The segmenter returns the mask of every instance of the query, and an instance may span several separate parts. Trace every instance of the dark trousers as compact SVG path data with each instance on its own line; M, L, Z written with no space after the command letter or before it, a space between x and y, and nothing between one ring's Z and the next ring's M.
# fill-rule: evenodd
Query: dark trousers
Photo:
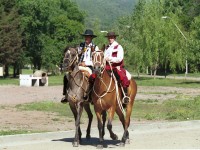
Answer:
M68 82L67 76L66 74L63 78L63 95L66 95L67 86Z

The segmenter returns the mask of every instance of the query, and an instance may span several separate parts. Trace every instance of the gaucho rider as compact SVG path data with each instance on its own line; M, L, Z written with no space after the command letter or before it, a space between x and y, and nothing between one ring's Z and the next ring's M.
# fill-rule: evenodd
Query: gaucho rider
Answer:
M119 36L114 33L116 32L108 32L106 36L104 37L107 37L109 43L106 48L104 53L104 57L106 61L106 70L110 70L112 69L115 75L118 80L119 81L120 81L122 86L124 90L124 102L128 102L129 101L129 97L127 97L127 93L129 85L130 85L130 81L131 77L130 73L125 70L124 67L124 52L123 47L116 41L116 37ZM109 64L110 62L111 66Z
M98 46L95 45L92 40L94 40L92 39L98 36L94 35L92 30L88 29L82 34L81 35L85 38L85 42L81 43L80 42L79 53L83 53L82 54L79 60L79 69L82 70L87 71L91 76L93 69L92 55L93 50L94 51L98 51L99 50ZM64 83L63 90L63 95L66 95L67 89L67 85L68 81L67 80L67 76L64 76L64 81L63 79ZM68 102L68 99L67 101L66 96L64 96L61 100L62 103L64 103ZM86 92L85 96L84 94L84 99L87 99L87 93L89 92Z

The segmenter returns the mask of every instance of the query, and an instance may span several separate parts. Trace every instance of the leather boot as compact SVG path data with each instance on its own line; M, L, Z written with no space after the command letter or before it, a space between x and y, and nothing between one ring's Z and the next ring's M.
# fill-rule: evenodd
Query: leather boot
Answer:
M64 97L61 99L61 103L66 103L69 101L66 99L66 95L65 97L67 89L68 81L67 75L66 74L63 78L63 93Z
M127 87L123 87L124 92L124 96L122 102L125 104L129 103L130 99L130 97L128 95L128 88Z
M89 85L85 93L84 94L83 99L86 100L87 100L91 90L93 86L93 83L91 82L89 82Z
M87 100L89 95L90 95L90 93L93 87L94 81L95 83L96 73L95 75L94 73L90 75L89 80L89 84L88 88L84 94L83 99L86 100ZM91 97L89 97L89 98L90 98Z

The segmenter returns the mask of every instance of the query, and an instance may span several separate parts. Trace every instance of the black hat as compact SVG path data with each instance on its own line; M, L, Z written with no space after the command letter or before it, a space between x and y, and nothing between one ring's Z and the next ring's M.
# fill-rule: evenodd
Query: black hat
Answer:
M85 36L92 36L94 38L98 36L94 35L92 30L88 29L86 30L85 31L83 34L80 35Z
M106 36L104 37L108 37L115 36L113 37L120 36L114 33L116 32L108 32Z

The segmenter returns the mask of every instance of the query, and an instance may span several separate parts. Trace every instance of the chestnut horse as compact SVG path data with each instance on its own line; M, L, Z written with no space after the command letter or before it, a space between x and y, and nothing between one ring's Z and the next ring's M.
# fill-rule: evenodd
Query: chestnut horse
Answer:
M63 68L67 71L69 71L68 80L68 88L66 96L67 100L68 99L71 110L73 113L75 120L75 124L76 128L74 142L73 141L73 146L75 147L79 146L79 144L81 140L81 135L82 135L80 127L80 119L82 114L83 108L84 108L87 113L89 120L87 128L87 132L86 137L88 139L90 139L90 135L91 125L93 117L93 115L90 108L90 104L88 101L84 101L83 98L84 93L88 87L88 78L79 70L78 65L78 49L74 48L68 48L66 52L65 51L65 56L63 62Z
M128 128L130 124L130 119L133 107L134 101L137 91L137 87L136 83L134 79L131 79L130 84L128 88L128 95L130 98L129 102L126 104L122 103L123 93L117 81L112 71L110 72L106 70L105 69L104 51L97 51L92 53L92 57L94 68L95 74L97 75L95 79L93 89L91 94L93 105L94 103L94 108L97 118L98 122L99 138L99 144L96 146L99 148L103 148L103 141L104 131L103 127L102 116L101 118L103 112L106 111L108 112L108 120L107 127L110 133L111 138L115 140L118 138L116 134L113 133L112 128L112 122L114 115L115 111L117 114L122 124L124 129L124 133L120 143L121 147L126 145L124 144L129 142L129 135Z

